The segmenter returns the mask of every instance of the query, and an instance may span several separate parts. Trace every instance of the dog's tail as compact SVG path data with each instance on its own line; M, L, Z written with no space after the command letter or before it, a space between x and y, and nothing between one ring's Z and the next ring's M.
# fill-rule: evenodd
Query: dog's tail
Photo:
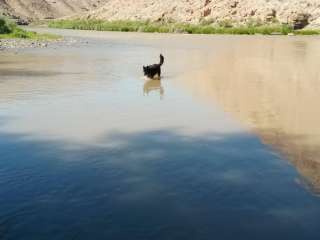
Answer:
M162 54L160 54L160 65L163 65L164 61L164 58Z

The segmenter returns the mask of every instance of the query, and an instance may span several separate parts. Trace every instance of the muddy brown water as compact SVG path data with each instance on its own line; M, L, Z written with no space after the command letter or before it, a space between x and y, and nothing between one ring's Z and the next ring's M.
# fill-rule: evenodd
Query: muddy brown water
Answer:
M217 36L121 33L36 29L45 32L53 32L80 40L81 42L68 46L0 52L0 239L107 239L211 239L215 236L219 239L284 239L319 239L320 198L318 194L320 187L320 111L318 107L320 87L320 69L317 61L320 56L320 43L318 37ZM160 51L165 57L162 81L145 81L142 76L142 65L157 62Z

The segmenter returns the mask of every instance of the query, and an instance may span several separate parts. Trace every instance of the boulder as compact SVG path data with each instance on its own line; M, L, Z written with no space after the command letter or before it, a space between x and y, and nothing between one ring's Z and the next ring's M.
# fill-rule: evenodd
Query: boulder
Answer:
M19 18L14 21L18 24L16 25L29 25L30 23L30 21L26 19Z
M304 13L298 13L294 15L292 19L293 28L296 30L302 29L308 25L309 23L310 14Z
M276 13L277 13L275 9L269 9L266 15L265 19L268 23L269 22L273 21L276 17Z

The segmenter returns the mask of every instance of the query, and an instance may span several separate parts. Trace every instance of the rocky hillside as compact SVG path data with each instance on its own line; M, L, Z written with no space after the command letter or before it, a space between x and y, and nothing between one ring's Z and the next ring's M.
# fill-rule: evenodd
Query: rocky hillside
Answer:
M283 23L292 23L297 21L304 25L311 25L308 27L320 27L320 0L160 0L109 0L105 5L87 15L91 18L114 19L133 19L138 20L142 19L161 20L171 19L184 22L191 22L195 23L201 20L206 20L215 22L220 21L227 21L240 23L254 19L259 19L263 21L272 21L276 19Z
M0 0L0 8L5 12L15 15L34 19L55 18L71 16L112 20L126 19L135 20L171 20L196 23L205 20L215 22L220 21L241 23L254 19L258 19L262 21L272 21L277 20L283 23L292 23L297 22L300 28L306 26L316 28L320 28L320 0Z
M78 14L80 15L95 9L101 6L102 4L108 2L105 0L0 0L0 13L7 15L21 18L26 19L47 19L58 18L71 15Z

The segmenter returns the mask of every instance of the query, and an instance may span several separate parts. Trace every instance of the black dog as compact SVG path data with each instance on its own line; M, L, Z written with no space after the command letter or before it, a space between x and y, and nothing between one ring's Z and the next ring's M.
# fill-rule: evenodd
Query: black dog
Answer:
M164 58L162 54L160 54L160 62L159 64L155 64L147 66L143 66L143 71L145 76L151 79L156 79L154 78L160 79L161 75L161 66L162 66L164 62Z

